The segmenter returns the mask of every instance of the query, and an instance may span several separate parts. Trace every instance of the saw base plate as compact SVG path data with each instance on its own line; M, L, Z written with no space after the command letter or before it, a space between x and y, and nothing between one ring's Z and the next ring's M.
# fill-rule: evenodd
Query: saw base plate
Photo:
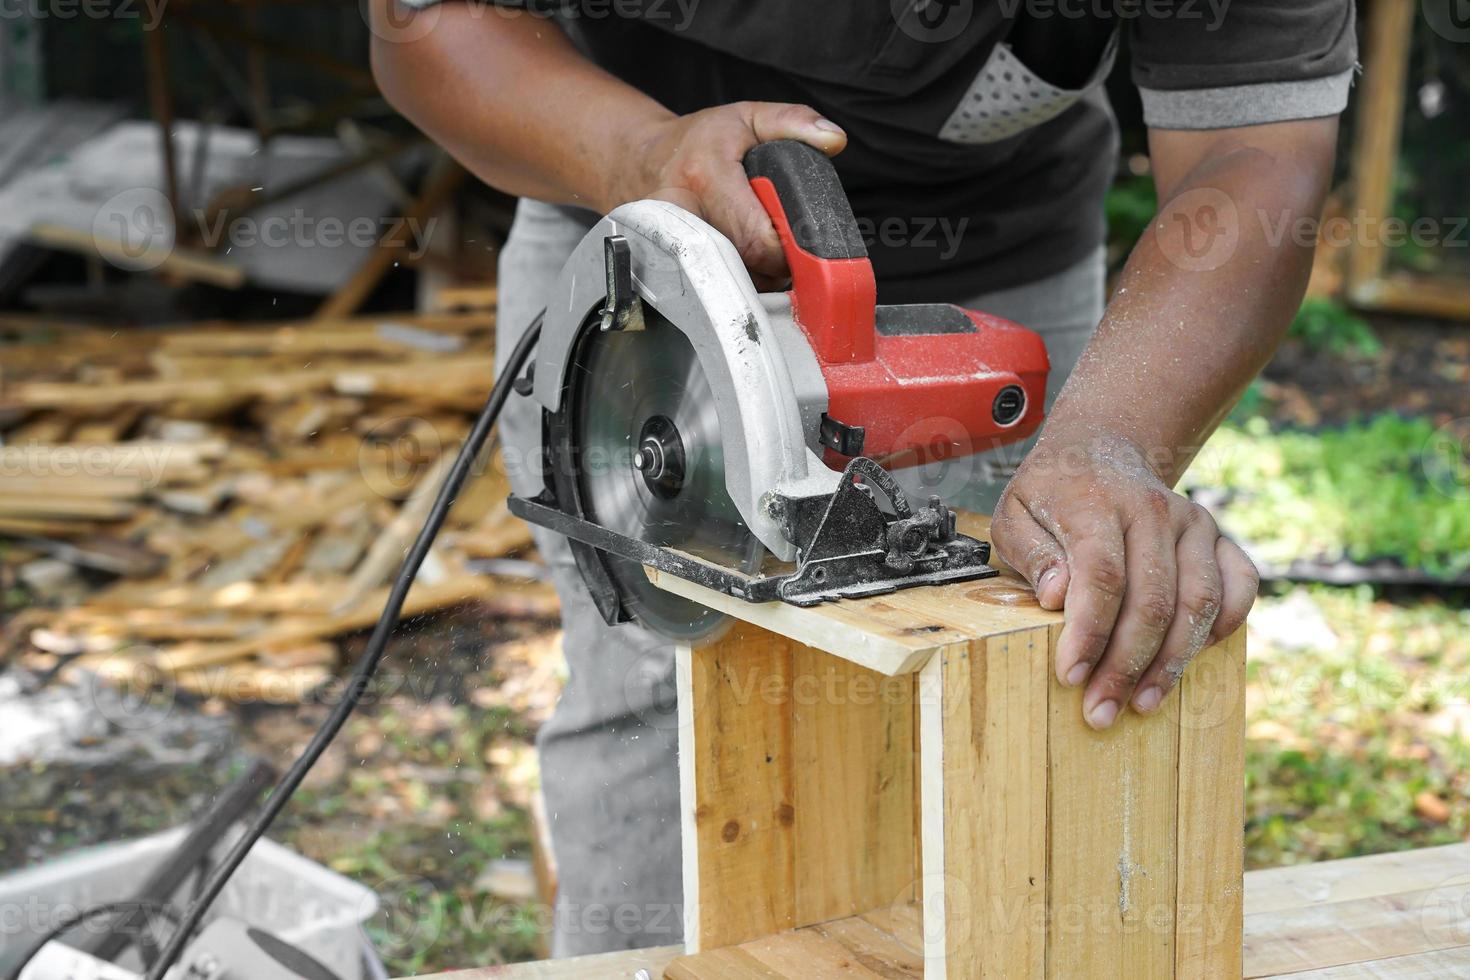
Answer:
M832 582L824 575L813 588L800 585L801 566L791 566L791 572L751 574L715 565L677 550L662 548L612 531L564 513L545 502L513 496L508 501L510 511L518 517L605 552L664 571L735 598L754 603L776 601L807 607L830 601L886 594L900 589L988 578L999 575L999 570L982 561L963 560L960 553L941 555L934 566L880 580ZM971 558L981 551L988 557L988 545L962 534L955 539Z

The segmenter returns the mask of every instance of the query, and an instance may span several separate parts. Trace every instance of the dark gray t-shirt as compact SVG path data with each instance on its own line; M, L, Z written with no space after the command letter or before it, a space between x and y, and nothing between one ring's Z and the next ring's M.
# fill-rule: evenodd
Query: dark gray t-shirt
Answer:
M1119 43L1128 43L1149 126L1172 129L1210 129L1334 115L1344 107L1356 58L1353 0L628 0L531 0L532 9L554 12L591 59L680 114L741 99L809 103L848 131L850 145L835 161L869 245L883 302L950 301L1040 279L1076 263L1105 238L1101 200L1115 167L1117 135L1102 87ZM496 0L503 5L524 6L528 0Z

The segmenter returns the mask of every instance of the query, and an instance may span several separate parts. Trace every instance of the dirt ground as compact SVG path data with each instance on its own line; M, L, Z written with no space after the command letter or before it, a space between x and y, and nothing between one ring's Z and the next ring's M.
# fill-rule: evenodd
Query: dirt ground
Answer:
M478 880L495 859L529 857L528 805L537 779L531 737L552 708L561 686L559 638L552 623L505 623L470 606L405 625L369 694L277 823L270 837L375 889L382 907L368 928L393 975L410 974L437 965L480 965L532 957L540 949L539 911L525 903L496 901ZM22 867L78 847L144 835L189 821L255 757L284 768L302 749L339 692L329 686L313 705L282 707L243 706L154 693L148 699L166 721L147 722L137 704L128 708L133 728L122 751L88 752L88 741L54 759L0 770L0 871Z
M1308 428L1339 424L1385 412L1428 416L1437 423L1470 415L1470 332L1458 325L1409 318L1373 317L1369 319L1383 349L1373 358L1336 357L1293 340L1284 345L1263 374L1265 394L1270 404L1267 413L1273 421L1286 422Z

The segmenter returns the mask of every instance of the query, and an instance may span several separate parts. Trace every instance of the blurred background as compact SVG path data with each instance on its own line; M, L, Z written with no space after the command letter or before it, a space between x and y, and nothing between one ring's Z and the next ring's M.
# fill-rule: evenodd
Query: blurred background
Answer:
M282 760L299 751L327 711L381 604L386 584L493 377L494 265L514 202L468 177L390 111L371 85L366 22L356 3L337 0L21 0L0 6L0 718L0 873L32 869L75 849L180 827L260 757ZM1309 293L1285 346L1202 453L1184 483L1254 555L1266 580L1250 625L1246 861L1249 869L1459 841L1470 835L1470 180L1470 27L1461 0L1359 0L1364 64L1343 129L1338 172ZM562 678L555 596L539 578L527 531L504 511L505 478L492 460L459 504L423 575L379 683L270 835L284 847L376 894L345 892L346 920L363 919L390 976L541 954L548 880L531 739L554 705ZM1125 137L1108 209L1114 273L1156 209L1139 107L1122 57L1109 84Z

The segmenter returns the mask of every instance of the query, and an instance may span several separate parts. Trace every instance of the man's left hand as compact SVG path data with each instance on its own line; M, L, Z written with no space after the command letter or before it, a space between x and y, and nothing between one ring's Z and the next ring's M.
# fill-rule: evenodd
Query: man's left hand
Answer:
M991 532L998 554L1032 583L1044 608L1067 610L1056 653L1056 675L1067 686L1087 685L1082 706L1087 722L1098 730L1109 727L1128 703L1144 714L1157 709L1191 661L1204 647L1228 637L1243 624L1257 593L1258 573L1246 553L1222 534L1208 511L1173 491L1148 464L1146 453L1126 438L1092 433L1072 440L1050 432L1023 463L997 505Z

